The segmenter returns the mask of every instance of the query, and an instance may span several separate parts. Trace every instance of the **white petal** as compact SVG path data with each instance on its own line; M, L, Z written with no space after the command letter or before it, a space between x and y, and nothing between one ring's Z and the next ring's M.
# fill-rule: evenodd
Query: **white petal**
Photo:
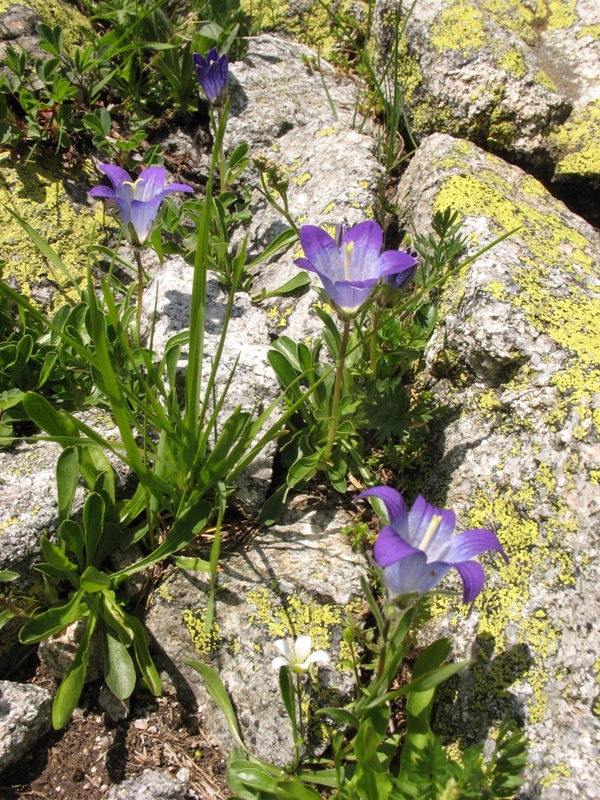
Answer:
M317 650L311 654L308 658L305 663L309 664L318 662L327 663L331 661L331 658L329 652L322 650Z
M274 670L278 670L284 666L290 666L290 662L282 656L278 656L272 660L271 665Z
M305 661L309 654L311 649L311 639L310 635L305 635L297 638L294 645L294 652L295 650L294 661L297 663L301 663Z
M274 646L288 662L292 662L294 659L294 646L290 639L279 639L273 642Z

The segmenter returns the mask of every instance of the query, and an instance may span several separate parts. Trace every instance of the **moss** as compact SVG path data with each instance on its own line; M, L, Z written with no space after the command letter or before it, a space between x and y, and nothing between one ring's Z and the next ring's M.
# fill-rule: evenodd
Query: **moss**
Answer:
M71 4L64 4L56 0L19 0L19 4L36 12L43 22L53 27L59 25L63 31L66 52L72 51L76 45L81 44L83 40L81 29L85 28L92 29L89 20L84 16ZM0 14L4 13L14 0L0 0Z
M92 243L94 230L101 226L104 216L103 204L95 202L93 206L76 208L66 192L66 176L55 159L47 159L42 163L32 160L27 163L13 164L7 154L0 158L0 203L14 211L48 242L77 281L83 281L87 268L87 246ZM57 295L53 306L62 305L65 297L75 299L77 293L65 275L44 257L17 221L5 214L1 240L0 251L6 259L5 277L12 276L17 280L23 294L31 298L31 285L45 275L57 287ZM97 179L88 164L81 170L68 174L71 179L91 182Z
M581 109L575 110L570 116L564 125L549 135L549 141L555 145L560 153L555 172L557 176L579 175L584 176L600 176L600 100L596 100Z

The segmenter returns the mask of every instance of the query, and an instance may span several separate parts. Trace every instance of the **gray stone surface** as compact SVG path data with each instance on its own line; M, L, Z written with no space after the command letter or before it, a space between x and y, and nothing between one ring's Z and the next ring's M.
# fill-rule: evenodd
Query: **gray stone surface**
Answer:
M37 686L0 681L0 771L21 758L51 727L51 718L52 696L48 690Z
M147 769L139 775L125 780L111 788L107 795L107 800L183 800L186 796L186 788L180 781L169 775L156 770Z
M521 229L478 259L444 290L439 326L427 353L429 380L437 398L449 408L436 427L420 489L438 504L457 510L462 527L493 527L506 549L511 562L507 567L488 561L488 587L470 609L451 605L437 623L434 632L451 635L457 657L473 656L475 665L460 676L458 699L447 698L436 718L440 733L463 744L485 737L505 712L523 720L531 745L526 786L519 797L560 800L597 798L600 779L599 661L600 643L599 551L600 495L600 383L598 329L600 314L600 238L597 231L567 210L528 175L471 145L439 134L426 139L403 178L397 198L409 231L427 233L433 211L450 207L460 211L465 232L470 235L469 254L519 225Z
M484 0L417 0L406 26L406 36L400 50L403 61L400 70L413 129L419 137L437 131L463 136L493 151L562 178L596 175L600 172L600 152L596 146L600 95L598 76L600 60L600 9L597 3L584 0L571 2L497 3ZM397 0L377 0L378 44L389 54L393 42L391 31Z
M231 67L231 109L226 142L229 151L245 140L249 143L251 157L262 156L278 166L282 175L289 180L288 197L291 216L299 226L305 223L325 226L333 233L336 225L345 217L352 224L377 215L379 191L383 176L375 156L375 140L368 130L362 133L352 128L357 88L350 80L337 78L333 69L323 60L321 66L335 112L329 101L318 72L307 64L316 57L314 51L301 45L266 35L250 40L246 58ZM272 335L284 333L298 339L319 336L323 325L311 309L317 298L311 291L298 298L275 298L264 303L269 310L269 324ZM252 197L253 219L249 228L249 257L255 257L288 225L284 219L256 190ZM302 253L299 244L285 254L256 268L253 291L274 290L299 272L292 261ZM250 181L259 182L255 172Z
M267 353L270 346L266 312L253 304L248 294L239 291L235 297L232 314L216 377L215 389L217 399L222 395L232 371L236 366L235 376L228 391L219 420L219 428L238 405L257 416L279 396L281 390L267 359ZM144 295L144 311L154 325L153 348L161 356L167 342L173 335L189 328L193 270L182 258L176 257L166 262L155 274ZM258 510L263 502L272 477L272 462L275 446L271 443L238 480L236 500L252 513ZM229 293L210 275L207 285L207 302L204 341L204 387L220 341ZM187 370L187 347L182 350L179 368L183 371Z
M87 622L84 618L69 625L61 632L42 641L38 648L38 654L41 661L56 680L61 682L72 663L80 644ZM100 629L96 628L91 640L89 660L85 678L86 683L97 680L103 675L104 667L103 647Z
M347 609L361 596L359 577L364 570L363 558L354 553L339 530L348 520L348 515L333 509L306 510L307 497L298 497L294 508L286 514L282 521L253 539L247 549L222 561L216 605L215 625L210 633L205 631L208 582L206 575L179 570L163 583L155 595L147 619L156 661L166 680L172 681L181 699L195 702L204 719L203 729L214 743L227 753L233 744L221 712L209 697L199 675L183 663L186 658L201 659L217 670L233 701L245 742L252 752L260 757L282 764L293 755L291 729L280 700L277 677L270 663L278 653L271 643L276 639L310 634L315 648L331 650L333 665L318 670L318 681L310 683L311 691L326 697L333 695L343 698L352 689L351 675L339 672L334 666L340 655L340 640Z

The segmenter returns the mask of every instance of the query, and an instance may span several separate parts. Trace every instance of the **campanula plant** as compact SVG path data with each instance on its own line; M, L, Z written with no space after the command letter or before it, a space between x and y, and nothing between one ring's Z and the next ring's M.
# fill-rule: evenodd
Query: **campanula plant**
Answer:
M228 73L229 67L227 54L219 55L217 48L212 48L205 57L195 52L193 56L193 64L197 79L209 102L213 106L224 106L228 91Z
M300 229L300 241L306 257L296 259L295 264L316 273L321 280L327 300L332 304L343 323L343 332L336 373L327 443L323 455L323 462L327 462L333 449L338 421L338 411L346 353L350 332L350 322L371 299L375 288L382 278L401 275L414 271L417 261L406 252L389 250L382 253L383 235L381 227L375 221L369 220L350 228L345 222L338 226L335 240L322 228L306 225Z
M129 174L119 166L101 163L98 168L107 176L112 183L112 187L102 185L91 188L89 196L109 198L117 203L126 233L134 249L138 270L138 326L141 320L143 285L143 271L139 248L145 244L151 232L162 201L166 196L174 192L194 192L193 188L186 184L173 183L165 186L166 174L165 168L156 166L142 170L138 178L134 181Z
M526 741L507 719L500 724L491 760L484 762L482 744L465 750L460 761L453 760L431 729L431 716L436 687L466 667L469 662L447 662L451 648L449 639L439 639L423 649L412 665L409 679L397 673L414 641L415 627L427 597L442 577L439 571L424 582L418 565L412 570L410 559L431 549L431 555L454 559L453 565L476 564L465 583L464 601L471 601L483 587L483 569L471 558L489 548L505 554L496 536L491 531L470 531L452 538L455 520L454 512L436 508L420 497L408 514L401 495L389 487L379 486L357 496L357 501L370 496L385 503L389 518L375 546L375 558L392 564L404 562L407 575L400 589L406 602L397 597L393 574L388 580L396 603L377 603L365 578L360 580L377 629L370 637L350 616L343 638L351 659L341 663L351 668L356 684L355 698L342 707L322 707L310 712L339 726L333 731L330 751L321 759L312 754L306 704L301 704L303 680L316 678L310 673L313 664L327 671L333 656L321 650L310 654L310 635L273 642L280 654L271 664L278 671L281 696L291 724L295 758L283 768L254 757L243 742L229 697L217 674L203 661L185 661L202 675L209 691L224 713L237 746L228 759L227 781L237 797L316 800L322 796L316 787L338 800L411 800L434 797L494 800L513 797L521 782L520 774L526 762ZM391 706L403 698L401 727L391 724ZM299 766L301 752L308 754L306 764ZM414 581L407 576L414 571Z
M224 115L226 120L228 109L228 81L229 65L227 55L224 54L220 56L216 48L212 48L205 57L195 52L193 56L193 63L197 79L209 102L209 108L212 126L215 135ZM218 158L221 187L221 191L225 191L228 185L227 174L223 145L221 145L218 152ZM216 109L216 120L214 113Z
M392 601L398 596L416 593L420 596L436 587L452 567L458 572L463 585L463 603L471 603L484 587L484 570L474 557L491 550L498 552L508 561L505 553L496 535L488 529L473 529L454 536L456 517L454 511L433 507L420 494L408 513L402 494L388 486L377 486L362 492L354 498L354 502L369 497L377 498L384 504L389 520L380 530L373 549L373 556L378 566L383 569L384 584Z

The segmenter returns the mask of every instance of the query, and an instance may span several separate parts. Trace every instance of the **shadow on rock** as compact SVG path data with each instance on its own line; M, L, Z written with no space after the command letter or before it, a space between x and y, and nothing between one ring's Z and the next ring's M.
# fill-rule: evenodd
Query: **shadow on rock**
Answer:
M525 718L523 702L512 694L510 687L525 676L533 664L533 658L527 644L517 644L506 651L495 656L496 638L489 634L479 634L476 639L472 652L474 663L460 674L442 686L439 693L439 701L434 711L433 728L436 734L442 736L446 744L459 741L461 748L486 741L497 724L506 716L514 720L519 727L524 726Z

